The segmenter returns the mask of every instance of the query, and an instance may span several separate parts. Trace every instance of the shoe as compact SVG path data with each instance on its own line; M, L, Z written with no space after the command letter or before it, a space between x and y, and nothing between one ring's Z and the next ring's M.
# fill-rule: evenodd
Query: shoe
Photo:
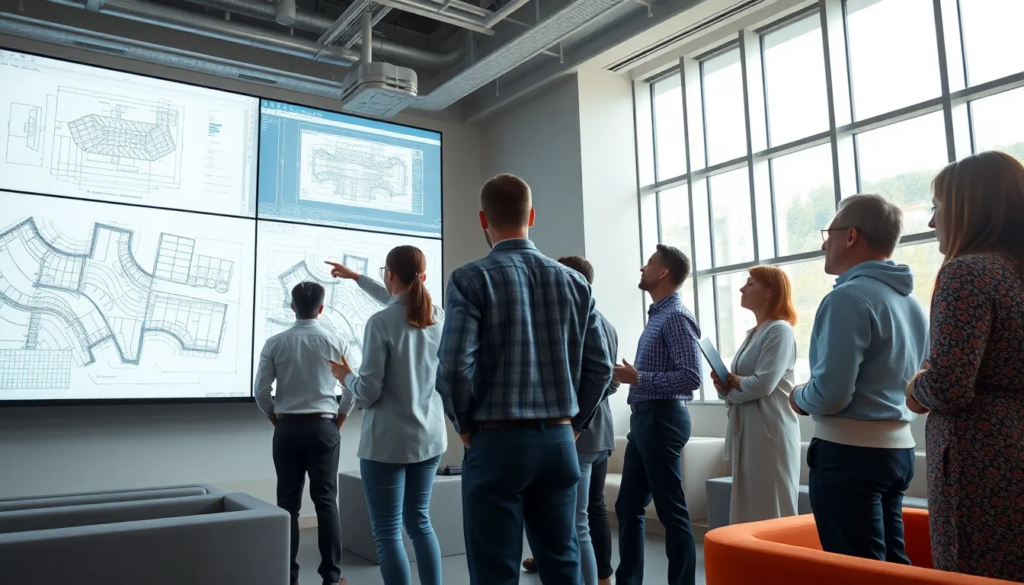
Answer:
M538 571L533 557L529 557L522 562L523 569L528 573L537 573Z

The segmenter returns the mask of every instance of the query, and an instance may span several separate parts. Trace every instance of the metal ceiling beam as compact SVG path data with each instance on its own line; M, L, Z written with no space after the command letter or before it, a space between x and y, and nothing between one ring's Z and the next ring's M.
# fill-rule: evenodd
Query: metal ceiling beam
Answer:
M383 57L430 69L441 69L455 65L463 59L466 48L461 43L456 51L434 52L380 38L374 38L373 50ZM276 22L278 13L277 5L259 0L188 0L189 2L270 22ZM293 26L298 29L323 35L335 25L337 21L327 16L297 7ZM360 41L346 44L345 48L360 48ZM359 0L352 5L373 3L363 0ZM354 23L358 18L358 11L355 17Z
M336 99L340 96L341 86L339 82L234 60L90 30L40 19L40 15L25 16L13 13L0 11L0 33L31 40L71 48L77 51L93 51L140 63L148 63L210 75L233 81L241 81L301 93Z
M339 48L325 49L314 42L291 36L274 34L266 29L179 10L144 0L106 0L100 8L99 13L175 29L292 55L313 59L320 55L319 60L328 63L349 66L360 58L355 52ZM49 0L52 2L85 10L86 5L79 0Z
M598 55L634 37L699 4L702 0L664 0L653 3L651 16L637 4L638 9L613 26L565 49L563 60L559 61L552 60L515 78L502 81L500 94L496 96L494 91L478 91L466 98L463 105L464 118L469 122L479 122L502 107L577 68Z
M509 3L495 11L494 13L485 19L484 24L487 28L492 28L498 23L529 2L531 0L511 0Z
M343 33L355 24L363 12L372 10L375 0L356 0L346 8L346 9L319 38L318 42L322 44L334 44ZM381 11L384 15L390 12L390 8L385 8Z
M145 0L105 0L99 9L99 13L125 18L270 50L303 57L338 65L349 66L359 60L359 54L352 50L340 47L326 47L315 42L289 35L279 34L270 30L180 10ZM373 39L373 49L383 56L416 65L438 69L454 65L463 59L464 49L441 53L433 53L380 39ZM52 2L77 8L87 8L81 0L49 0ZM276 7L271 4L267 5L276 18Z
M429 0L377 0L378 3L407 12L463 28L485 35L493 35L494 31L485 25L485 18L452 10L444 10L444 6Z

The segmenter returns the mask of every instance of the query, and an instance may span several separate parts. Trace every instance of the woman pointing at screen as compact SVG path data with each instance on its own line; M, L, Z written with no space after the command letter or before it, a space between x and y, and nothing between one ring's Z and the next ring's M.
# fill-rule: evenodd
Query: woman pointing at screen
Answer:
M365 328L362 363L357 376L344 360L340 363L330 362L333 374L356 398L356 406L363 409L362 431L357 455L361 459L360 471L371 520L384 585L407 585L411 582L410 567L401 535L402 521L414 545L420 582L424 585L441 585L441 563L439 545L429 519L429 504L434 477L447 442L442 402L434 387L438 361L437 352L442 330L443 311L434 306L426 286L426 259L422 251L412 246L399 246L390 251L381 270L383 285L340 264L331 262L333 276L353 280L370 296L386 306L367 321Z

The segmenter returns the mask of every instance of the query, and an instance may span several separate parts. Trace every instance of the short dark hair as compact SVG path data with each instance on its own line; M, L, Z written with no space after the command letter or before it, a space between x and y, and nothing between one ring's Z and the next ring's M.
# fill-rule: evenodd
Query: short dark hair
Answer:
M589 284L593 284L594 272L592 264L584 258L579 256L567 256L558 258L558 262L578 272L584 276Z
M530 188L527 183L518 177L510 174L501 174L492 178L483 185L480 196L481 208L490 224L499 229L505 229L518 228L527 226L532 205L532 196Z
M296 285L291 292L291 299L296 315L300 319L311 319L317 317L325 298L325 290L323 286L317 283L308 281L304 281Z
M690 274L690 260L682 251L673 246L658 244L656 249L664 265L668 270L670 279L676 287L681 287Z

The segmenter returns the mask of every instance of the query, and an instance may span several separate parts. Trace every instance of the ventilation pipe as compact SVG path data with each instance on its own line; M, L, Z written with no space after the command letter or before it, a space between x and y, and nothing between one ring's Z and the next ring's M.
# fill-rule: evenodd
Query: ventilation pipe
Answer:
M173 8L143 0L106 0L99 5L99 13L120 17L260 48L344 66L348 66L358 61L359 53L340 47L326 47L311 41L289 35L279 34L263 28L218 19ZM462 60L465 49L461 44L458 50L442 53L435 53L381 39L371 39L382 56L415 65L433 69L442 69L455 65ZM272 21L276 19L277 8L274 4L257 3L269 8L270 12L254 16ZM80 0L49 0L56 3L81 9L88 6ZM328 27L333 21L327 17Z
M296 4L295 0L280 0L277 7L276 22L282 25L291 27L295 24L297 15Z
M367 11L362 13L361 18L361 40L363 41L361 47L361 63L368 64L372 62L372 17L371 13Z

